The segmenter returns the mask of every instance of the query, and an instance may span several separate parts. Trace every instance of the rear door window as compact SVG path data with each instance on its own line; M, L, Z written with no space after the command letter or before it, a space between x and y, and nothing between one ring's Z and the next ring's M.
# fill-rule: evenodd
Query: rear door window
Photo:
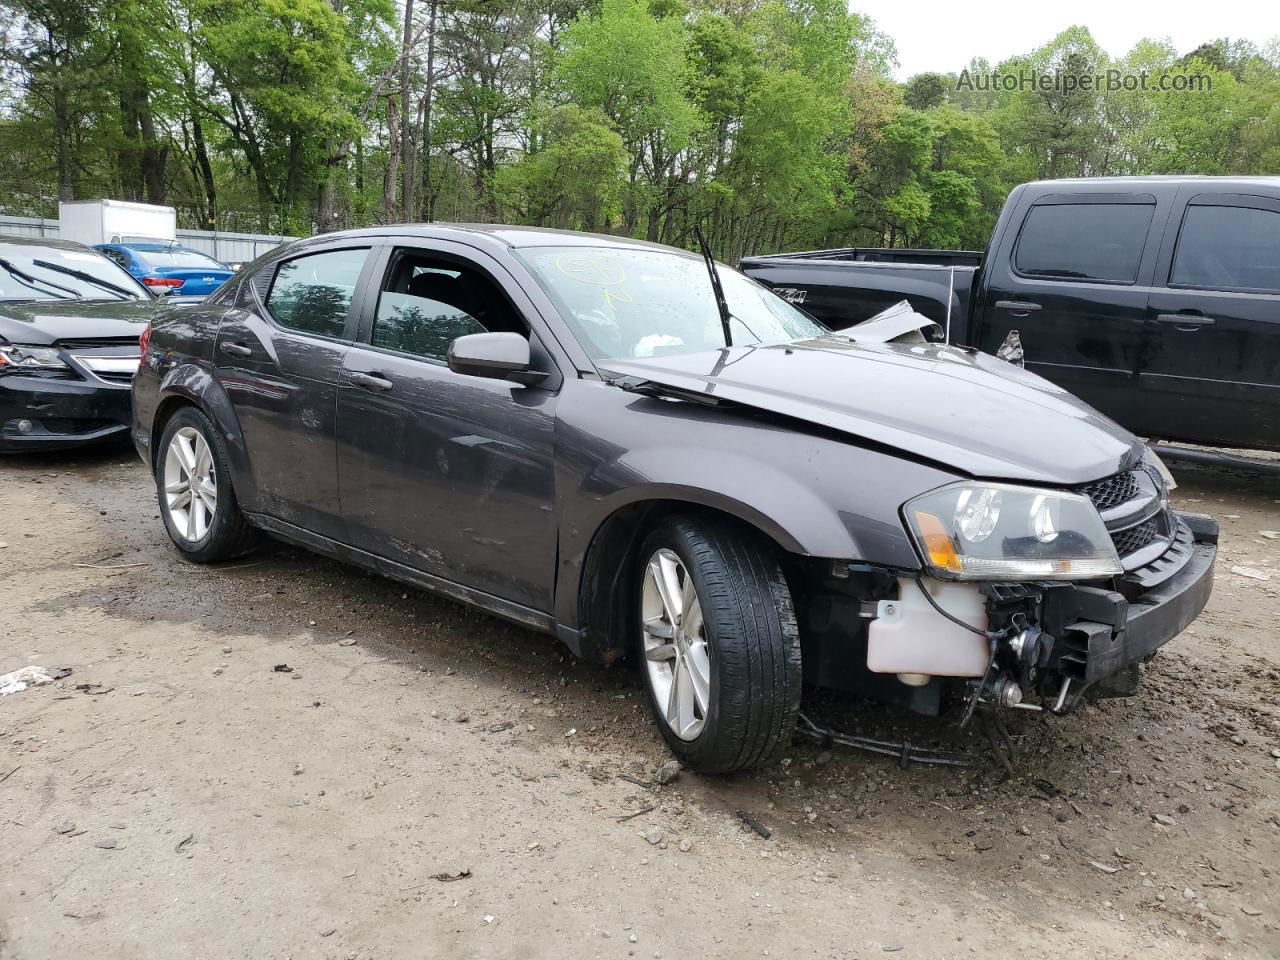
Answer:
M102 254L123 268L128 269L129 264L123 252L116 249L109 248L105 248L100 250Z
M161 267L207 269L226 270L222 264L211 257L197 251L180 250L148 251L141 255L151 264Z
M1170 274L1170 284L1216 290L1243 290L1280 292L1280 211L1253 207L1192 203L1187 208L1183 219Z
M1014 264L1018 273L1025 277L1066 279L1099 282L1132 283L1136 281L1154 210L1154 203L1105 203L1092 202L1038 204L1031 209L1023 224L1014 255Z
M283 327L303 332L338 338L343 336L349 311L361 272L369 253L368 248L329 251L301 256L282 262L277 268L266 299L266 306L273 319Z

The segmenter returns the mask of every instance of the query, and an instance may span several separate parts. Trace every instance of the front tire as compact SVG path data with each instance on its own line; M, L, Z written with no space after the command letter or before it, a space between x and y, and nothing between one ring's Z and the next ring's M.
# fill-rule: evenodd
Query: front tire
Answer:
M160 511L169 536L184 558L194 563L210 563L232 558L251 550L258 541L258 532L249 525L240 510L232 487L228 460L222 439L204 414L194 407L184 407L169 419L162 434L155 470Z
M654 717L667 745L688 766L701 773L718 774L764 766L788 746L799 710L801 691L801 652L791 597L773 546L755 531L726 521L674 516L665 521L643 541L638 557L637 631L640 664Z

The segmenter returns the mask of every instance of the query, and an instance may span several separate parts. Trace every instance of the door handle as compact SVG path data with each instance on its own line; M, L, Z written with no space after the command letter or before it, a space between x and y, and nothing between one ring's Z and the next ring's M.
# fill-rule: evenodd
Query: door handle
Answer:
M1011 312L1016 316L1026 316L1032 312L1041 310L1042 308L1040 304L1034 302L1022 301L1000 300L995 302L994 307L997 309L1007 310Z
M246 345L242 343L224 341L220 345L220 350L229 355L239 357L247 357L251 356L253 351Z
M1198 314L1188 314L1178 313L1176 314L1159 314L1156 318L1157 322L1172 324L1184 332L1192 332L1202 327L1211 326L1216 322L1214 318Z
M380 375L358 372L350 372L347 376L348 382L368 390L385 392L391 390L393 385L390 380Z

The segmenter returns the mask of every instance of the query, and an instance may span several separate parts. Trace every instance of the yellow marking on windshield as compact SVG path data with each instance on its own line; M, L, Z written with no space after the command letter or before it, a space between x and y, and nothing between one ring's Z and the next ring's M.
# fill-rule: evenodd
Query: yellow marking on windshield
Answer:
M603 287L604 305L606 309L616 312L615 302L631 304L635 302L627 289L612 289L627 281L625 270L619 264L610 262L607 258L599 254L565 254L556 258L555 263L558 270L567 277L580 283Z

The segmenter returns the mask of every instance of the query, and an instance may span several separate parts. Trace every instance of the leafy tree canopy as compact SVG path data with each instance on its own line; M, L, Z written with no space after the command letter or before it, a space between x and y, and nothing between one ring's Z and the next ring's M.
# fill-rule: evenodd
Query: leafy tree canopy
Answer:
M1280 170L1280 42L1210 37L1189 51L1147 39L1126 51L1104 51L1084 26L1075 26L999 64L973 58L962 73L928 73L893 81L894 43L844 0L191 0L0 0L8 31L0 52L1 212L55 217L57 199L111 197L174 204L189 226L300 233L403 219L503 220L620 233L689 246L698 225L725 259L785 248L882 244L981 248L1010 187L1034 178L1154 173L1273 174ZM1001 85L991 75L1101 79L1105 82Z

